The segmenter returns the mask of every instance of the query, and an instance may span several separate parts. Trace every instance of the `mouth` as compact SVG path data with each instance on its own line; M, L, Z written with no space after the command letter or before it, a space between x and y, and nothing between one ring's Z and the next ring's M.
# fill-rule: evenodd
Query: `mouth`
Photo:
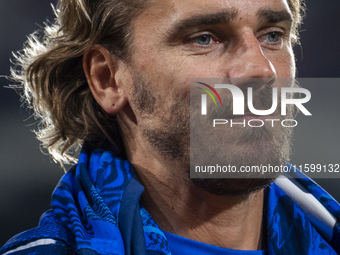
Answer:
M233 120L233 121L242 120L246 120L246 121L258 119L258 120L275 119L281 119L277 111L273 113L268 115L256 115L250 112L247 112L243 115L232 115L226 116L226 119Z

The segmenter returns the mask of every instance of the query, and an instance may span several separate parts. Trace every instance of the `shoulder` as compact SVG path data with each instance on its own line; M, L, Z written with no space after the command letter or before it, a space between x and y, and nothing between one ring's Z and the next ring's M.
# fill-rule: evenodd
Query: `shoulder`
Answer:
M11 238L0 250L1 255L13 254L17 255L26 254L34 255L43 254L77 254L75 251L74 239L74 235L67 230L55 217L51 211L48 211L42 216L38 227L25 231Z
M14 255L38 255L42 254L69 255L74 255L78 254L73 248L62 241L49 238L43 238L45 239L40 239L36 240L20 245L13 247L9 249L5 246L2 251L0 249L0 254L5 255L13 254Z

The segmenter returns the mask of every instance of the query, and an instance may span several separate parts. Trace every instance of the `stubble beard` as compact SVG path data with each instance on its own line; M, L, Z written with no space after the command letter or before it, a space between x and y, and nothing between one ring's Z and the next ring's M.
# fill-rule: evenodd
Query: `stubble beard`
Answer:
M171 105L164 111L157 110L158 104L162 99L155 96L148 81L140 74L134 73L133 77L134 85L133 104L135 105L138 112L143 118L155 118L162 123L161 127L141 126L142 134L152 147L157 149L164 159L169 162L173 162L182 174L177 178L189 178L190 174L190 105L189 107L190 94L174 94ZM292 128L283 128L278 132L274 132L269 128L254 129L248 128L235 129L233 135L239 138L237 142L240 147L244 146L244 150L228 151L224 151L222 155L220 150L216 148L215 156L227 157L230 165L239 166L253 166L262 164L279 165L284 165L289 159L291 151L291 144L293 131ZM190 179L195 186L205 190L212 194L220 196L235 196L246 195L260 190L274 181L277 176L269 178L243 178L237 179L233 178L225 179ZM293 118L293 109L288 109L287 118ZM263 95L259 92L258 98L263 99ZM255 101L253 106L256 108ZM191 122L191 126L195 125Z

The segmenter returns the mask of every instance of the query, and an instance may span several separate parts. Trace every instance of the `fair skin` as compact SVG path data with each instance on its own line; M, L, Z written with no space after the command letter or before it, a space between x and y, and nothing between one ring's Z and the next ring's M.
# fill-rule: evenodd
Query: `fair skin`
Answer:
M190 78L199 77L217 78L222 77L230 78L233 84L240 87L245 86L248 78L261 78L270 81L277 78L295 77L295 66L290 37L291 24L289 7L286 0L263 0L259 1L245 0L236 1L224 0L205 1L201 0L164 0L151 2L150 7L133 21L132 61L127 63L117 59L103 47L96 45L84 54L84 70L94 97L104 110L111 114L116 114L120 125L128 158L134 166L138 177L145 188L141 203L153 217L163 230L194 240L230 249L251 250L263 249L262 240L263 190L240 196L217 196L195 186L183 168L183 164L165 156L146 139L143 130L152 126L162 129L163 120L169 118L168 113L175 95L188 95ZM147 79L155 99L156 109L152 114L148 115L138 109L133 97L133 77L131 69ZM212 21L211 17L222 17L222 11L226 19ZM189 147L188 139L184 136L183 143Z

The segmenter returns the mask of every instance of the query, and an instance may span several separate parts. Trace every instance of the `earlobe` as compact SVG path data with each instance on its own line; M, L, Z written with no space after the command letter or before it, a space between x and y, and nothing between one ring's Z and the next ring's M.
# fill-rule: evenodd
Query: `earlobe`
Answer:
M88 84L94 97L97 102L106 112L110 114L114 114L120 111L124 107L127 102L124 91L117 83L115 79L117 70L118 62L106 48L100 45L94 45L90 50L86 51L83 57L83 66L84 72L86 76Z

